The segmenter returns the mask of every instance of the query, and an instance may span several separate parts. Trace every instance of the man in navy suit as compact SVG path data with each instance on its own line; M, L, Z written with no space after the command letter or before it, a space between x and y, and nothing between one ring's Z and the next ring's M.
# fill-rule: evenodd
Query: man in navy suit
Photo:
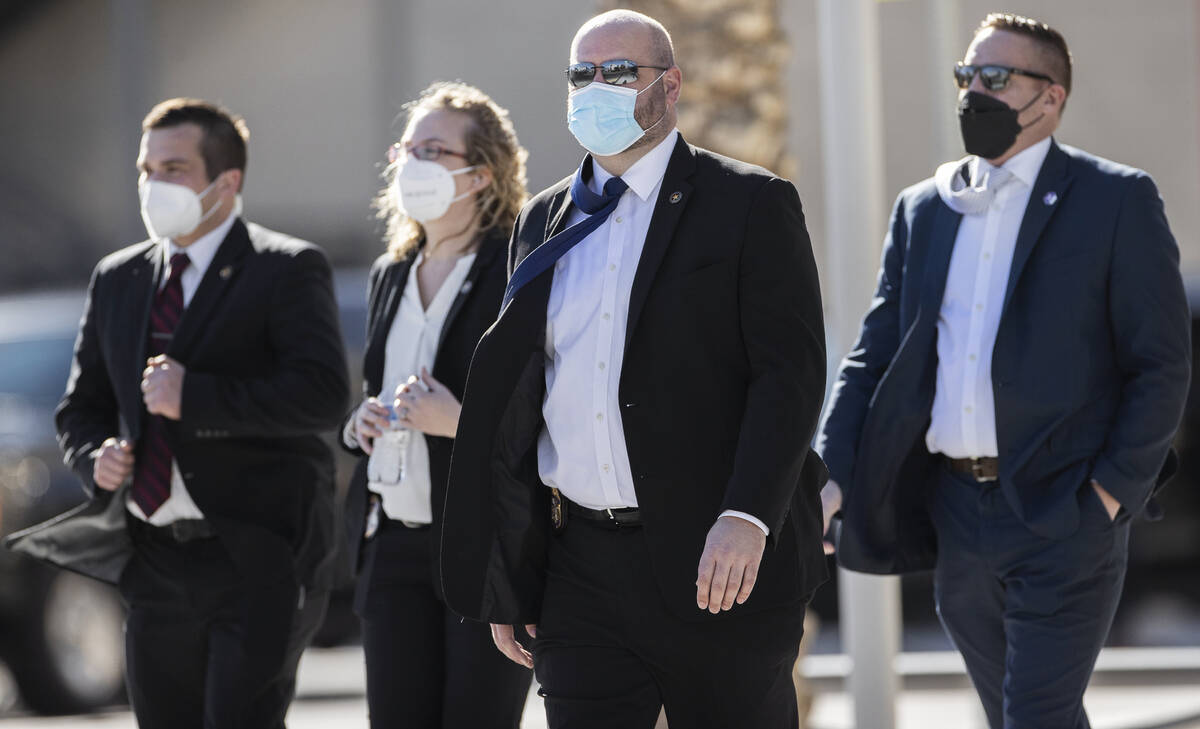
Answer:
M823 496L827 519L841 505L840 563L852 570L893 574L935 567L935 593L940 619L963 657L992 727L1088 727L1081 699L1112 621L1126 569L1129 521L1138 514L1156 515L1152 493L1173 468L1169 445L1179 423L1190 376L1189 316L1173 241L1156 187L1146 173L1059 145L1052 139L1070 91L1072 58L1061 35L1044 24L1019 16L992 14L982 23L955 73L960 88L959 117L968 156L900 194L892 214L875 296L855 347L842 364L817 446L832 474Z

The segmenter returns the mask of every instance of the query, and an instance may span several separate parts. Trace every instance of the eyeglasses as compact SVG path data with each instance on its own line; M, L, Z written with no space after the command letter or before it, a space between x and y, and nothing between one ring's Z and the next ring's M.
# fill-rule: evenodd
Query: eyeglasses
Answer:
M582 88L592 83L595 77L595 72L599 67L603 79L606 83L616 85L624 85L637 81L639 68L647 68L665 71L665 67L641 65L629 60L618 59L606 61L598 65L590 62L584 62L573 64L565 70L570 86L575 89Z
M388 162L393 163L409 155L419 160L436 161L443 155L453 155L467 160L467 154L445 148L440 143L431 141L414 145L410 143L404 144L398 142L393 144L388 148L386 156Z
M978 72L981 82L985 88L991 91L1000 91L1008 85L1012 74L1018 74L1055 83L1050 76L1041 73L1012 67L991 64L982 66L968 65L959 62L954 69L955 81L960 89L967 89Z

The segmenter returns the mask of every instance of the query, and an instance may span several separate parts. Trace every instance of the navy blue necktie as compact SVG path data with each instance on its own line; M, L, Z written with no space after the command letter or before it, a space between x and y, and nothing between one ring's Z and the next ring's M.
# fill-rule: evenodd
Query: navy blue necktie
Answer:
M518 265L509 280L502 303L502 312L520 289L550 267L560 258L602 224L616 207L622 194L629 188L620 177L613 177L606 182L601 195L591 192L584 180L584 171L587 161L578 170L571 184L570 193L574 204L590 216L553 236L531 252Z

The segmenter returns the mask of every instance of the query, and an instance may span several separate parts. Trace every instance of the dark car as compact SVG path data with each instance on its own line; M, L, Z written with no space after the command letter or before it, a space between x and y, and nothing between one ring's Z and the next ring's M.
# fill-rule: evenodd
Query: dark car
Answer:
M41 713L79 712L123 699L123 608L115 591L109 586L72 573L61 571L6 550L0 550L0 657L10 666L26 706ZM0 532L6 534L42 521L79 503L85 498L76 477L64 466L55 438L53 411L64 389L84 298L80 291L0 297Z
M10 667L26 708L46 714L80 713L124 701L124 608L115 589L97 581L52 567L0 548L0 659ZM85 496L75 475L64 466L56 438L53 414L65 386L84 300L83 291L74 290L0 297L0 534L6 535L45 520L83 501ZM366 269L346 269L335 273L335 284L352 380L358 383L365 336ZM327 617L314 642L323 646L348 643L358 636L358 624L351 611L350 561L338 555L338 589L333 593ZM354 460L334 445L332 433L329 439L338 460L337 503L342 504Z

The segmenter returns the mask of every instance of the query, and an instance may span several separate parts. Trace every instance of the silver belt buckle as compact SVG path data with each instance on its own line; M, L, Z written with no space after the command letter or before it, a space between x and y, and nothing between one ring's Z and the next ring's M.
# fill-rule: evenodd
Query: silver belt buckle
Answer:
M971 457L971 471L972 475L977 482L990 482L996 480L996 478L987 476L984 472L983 469L982 459L975 457Z

